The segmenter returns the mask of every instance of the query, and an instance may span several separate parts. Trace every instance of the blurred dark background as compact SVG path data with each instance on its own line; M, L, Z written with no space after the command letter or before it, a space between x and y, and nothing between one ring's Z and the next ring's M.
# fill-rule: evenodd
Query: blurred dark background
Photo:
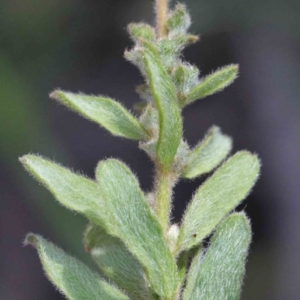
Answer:
M149 0L0 0L0 225L0 300L63 299L46 280L34 249L22 247L22 241L29 230L41 234L90 265L91 261L84 252L81 242L86 220L60 207L47 192L25 173L17 159L28 152L41 154L92 177L98 161L107 157L120 157L139 175L142 187L146 190L150 190L152 177L152 166L145 154L138 150L136 143L111 136L101 128L49 100L48 94L57 87L75 92L108 95L121 101L130 109L138 99L133 87L143 81L137 70L122 58L124 49L131 46L126 30L126 25L133 21L153 22L153 3ZM222 93L198 102L184 111L185 135L191 145L197 143L212 124L221 126L223 131L234 138L235 150L248 149L259 154L263 163L262 175L252 194L239 208L246 210L252 220L254 234L242 299L300 300L300 198L300 0L229 0L186 0L193 19L192 32L201 34L201 42L187 49L185 55L188 61L197 65L204 76L221 66L231 63L240 63L240 78ZM174 218L179 222L182 211L193 192L203 179L182 183L176 187Z

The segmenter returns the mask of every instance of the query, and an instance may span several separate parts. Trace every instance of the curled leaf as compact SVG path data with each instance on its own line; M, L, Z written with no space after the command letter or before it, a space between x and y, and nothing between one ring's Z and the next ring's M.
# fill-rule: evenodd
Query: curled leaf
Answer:
M157 147L157 153L158 159L162 167L166 169L170 167L175 156L181 140L182 132L182 123L179 106L177 101L175 87L169 75L168 75L161 62L158 53L153 49L144 44L145 48L143 54L148 81L159 113L159 137Z

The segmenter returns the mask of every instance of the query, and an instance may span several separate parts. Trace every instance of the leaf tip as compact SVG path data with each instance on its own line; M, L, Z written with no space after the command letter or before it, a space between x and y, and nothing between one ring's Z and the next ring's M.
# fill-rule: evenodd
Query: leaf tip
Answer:
M52 99L58 100L62 97L63 97L64 92L62 90L58 89L56 90L55 90L49 94L49 97Z
M31 233L28 233L25 238L24 243L23 241L24 246L26 246L30 245L36 248L38 242L38 238L35 234Z
M26 155L25 155L21 157L19 157L19 160L25 169L28 169L29 168L33 158L34 158L34 155L28 154Z
M22 155L24 156L19 157L19 161L24 165L26 162L27 155Z

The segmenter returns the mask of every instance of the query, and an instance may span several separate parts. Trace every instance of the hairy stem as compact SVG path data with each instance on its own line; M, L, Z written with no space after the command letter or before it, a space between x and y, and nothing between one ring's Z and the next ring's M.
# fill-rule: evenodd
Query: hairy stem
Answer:
M155 4L156 10L156 19L157 33L159 38L163 37L167 35L167 28L166 21L167 23L168 4L168 0L156 0L156 6Z
M176 180L175 176L169 171L165 171L157 168L156 172L155 193L156 200L155 201L155 210L159 220L164 230L165 234L166 234L169 228L169 221L171 209L171 203L173 190Z

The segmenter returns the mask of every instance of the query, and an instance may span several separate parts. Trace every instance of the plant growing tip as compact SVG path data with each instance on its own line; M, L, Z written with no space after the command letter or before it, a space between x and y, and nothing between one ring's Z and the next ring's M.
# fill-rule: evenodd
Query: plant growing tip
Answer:
M200 80L198 68L183 60L181 51L199 38L188 33L191 21L185 5L179 3L170 12L168 0L156 0L157 23L155 28L142 23L128 25L128 31L135 46L124 54L128 60L138 67L146 81L136 89L142 100L137 106L139 115L135 116L120 103L108 97L79 94L57 90L49 96L84 117L98 124L113 135L138 141L140 149L144 150L153 162L155 169L153 189L146 194L141 189L137 178L125 164L116 159L101 160L96 169L95 179L89 179L43 157L31 154L21 157L20 161L28 172L49 190L57 201L67 208L86 217L89 223L83 239L85 247L100 269L97 273L40 236L29 233L24 242L36 248L47 277L66 298L72 300L94 299L101 300L230 300L239 298L251 236L250 224L245 214L232 212L248 195L260 174L260 162L257 156L245 151L240 151L228 158L233 141L216 126L212 127L201 142L194 147L190 147L183 137L182 109L196 100L212 95L222 90L238 77L238 65L228 65ZM186 210L181 224L172 224L172 208L174 187L180 178L191 179L214 171L206 181L198 188ZM211 236L210 243L204 247L203 239Z

